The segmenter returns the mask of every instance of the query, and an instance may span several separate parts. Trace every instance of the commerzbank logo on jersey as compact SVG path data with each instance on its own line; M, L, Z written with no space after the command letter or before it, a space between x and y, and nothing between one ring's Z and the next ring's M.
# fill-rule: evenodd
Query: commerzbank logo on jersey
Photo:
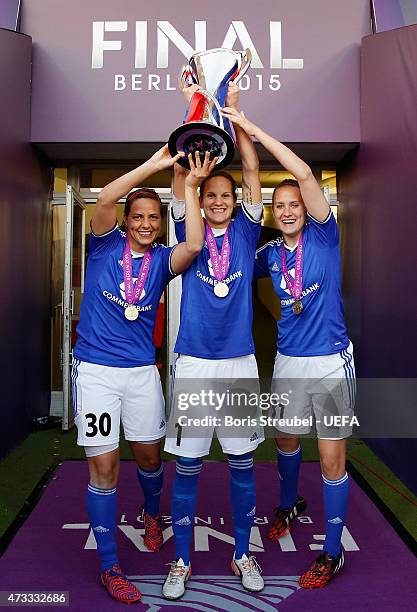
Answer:
M204 274L198 269L196 272L197 277L204 282L214 287L215 281L215 276L211 260L209 257L208 262L208 267L210 275ZM224 279L224 283L228 284L237 279L242 277L243 275L241 270L239 270L231 274Z
M106 290L103 291L103 296L107 299L125 309L129 306L126 297L125 283L123 281L119 286L120 298L117 294L113 294L113 293ZM136 308L141 312L148 311L152 311L152 304L150 304L139 306L136 302ZM146 294L145 288L143 289L140 296L138 302L142 301ZM137 278L132 278L133 286L137 282Z
M293 299L290 291L287 286L284 276L282 275L281 279L280 288L291 297L287 300L281 300L281 305L286 306L292 304L294 300ZM302 291L302 297L304 297L310 293L319 289L319 283L314 283ZM295 278L295 268L293 267L288 272L293 281Z

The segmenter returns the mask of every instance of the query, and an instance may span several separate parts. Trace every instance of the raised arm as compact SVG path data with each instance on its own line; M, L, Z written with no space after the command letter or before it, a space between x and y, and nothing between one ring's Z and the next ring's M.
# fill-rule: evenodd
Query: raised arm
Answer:
M185 180L190 171L178 164L174 164L173 182L172 189L174 197L178 200L183 201L185 198ZM193 94L202 88L198 85L192 85L188 87L185 87L182 91L187 104L189 104Z
M262 200L261 185L259 175L259 161L254 144L250 136L238 123L234 122L237 145L242 159L242 183L243 201L252 204L259 204ZM226 107L234 109L238 113L239 86L230 81L226 101Z
M180 153L172 159L167 144L159 150L148 160L136 168L113 181L104 187L99 194L93 215L91 224L92 230L96 235L102 235L114 228L117 218L116 210L118 201L129 193L132 189L157 172L171 167L184 153Z
M197 151L195 163L191 154L188 157L191 169L185 181L185 194L186 212L185 216L186 234L186 241L179 244L174 249L171 260L171 266L174 273L178 274L186 270L194 259L200 252L204 243L204 223L202 218L198 193L198 188L201 183L212 171L218 158L215 158L210 162L208 151L201 163L200 156Z
M177 200L181 201L185 200L185 182L186 178L189 173L187 169L176 163L173 168L173 174L172 191L174 196Z
M248 135L256 138L277 160L285 169L293 175L299 184L302 197L307 210L313 217L319 221L324 221L328 216L330 211L329 206L309 166L286 146L265 132L246 118L243 112L238 113L235 109L229 108L224 108L223 112L235 125L239 125Z

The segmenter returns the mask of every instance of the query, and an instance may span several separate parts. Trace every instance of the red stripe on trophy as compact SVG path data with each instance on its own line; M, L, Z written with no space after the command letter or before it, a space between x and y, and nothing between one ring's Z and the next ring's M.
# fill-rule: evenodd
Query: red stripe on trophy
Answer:
M187 116L184 123L187 123L193 121L200 121L203 119L206 103L206 98L201 93L197 92L193 94L191 99L189 108Z

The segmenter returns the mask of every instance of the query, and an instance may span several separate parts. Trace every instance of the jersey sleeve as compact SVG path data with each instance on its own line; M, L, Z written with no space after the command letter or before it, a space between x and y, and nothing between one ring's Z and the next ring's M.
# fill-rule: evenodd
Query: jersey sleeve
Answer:
M171 202L171 216L174 222L175 232L176 238L179 243L186 241L185 220L185 200L179 200L173 195Z
M89 242L89 258L97 259L102 257L106 257L119 244L125 240L125 234L120 229L117 224L113 229L105 234L97 236L91 231Z
M171 215L174 222L176 239L177 239L178 243L184 242L186 241L185 218L185 201L179 200L173 195L171 202Z
M175 224L175 233L178 243L185 242L186 238L185 221L176 221Z
M339 243L339 233L338 226L332 211L330 211L328 217L321 223L308 213L307 214L309 230L318 247L336 247Z
M180 221L184 221L185 219L185 201L183 200L179 200L174 196L173 195L171 202L171 207L172 217L174 221L175 222Z
M253 279L254 280L261 278L266 277L270 275L268 263L268 259L269 245L267 244L262 247L256 251L254 268Z
M160 254L162 265L163 277L165 285L169 283L176 275L172 270L171 263L172 254L177 245L170 247L163 245L157 245L160 250Z
M258 204L251 205L243 201L234 221L236 231L242 234L247 242L255 248L259 240L261 230L262 208Z

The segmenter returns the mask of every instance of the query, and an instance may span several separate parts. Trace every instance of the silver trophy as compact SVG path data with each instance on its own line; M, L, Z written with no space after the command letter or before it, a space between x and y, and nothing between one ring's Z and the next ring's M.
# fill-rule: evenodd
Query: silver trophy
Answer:
M182 125L175 130L171 135L168 142L170 152L173 157L182 150L187 155L178 162L183 166L189 169L188 153L194 154L197 149L202 154L209 150L211 159L218 157L216 169L220 169L230 163L233 158L235 150L235 134L230 121L222 116L221 109L225 104L229 82L238 83L250 66L251 58L251 50L237 51L221 48L217 48L193 54L188 65L184 66L180 75L180 88L183 89L194 84L199 84L202 90L194 93L191 99Z

